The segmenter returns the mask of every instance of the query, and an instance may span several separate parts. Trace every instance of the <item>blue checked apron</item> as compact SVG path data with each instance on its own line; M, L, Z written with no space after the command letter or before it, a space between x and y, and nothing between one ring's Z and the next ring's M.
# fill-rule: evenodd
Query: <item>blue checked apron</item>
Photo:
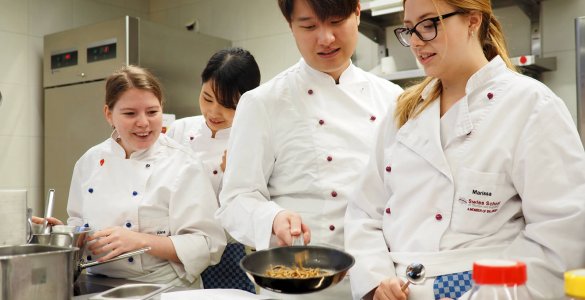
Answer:
M435 277L433 285L433 289L435 300L438 300L442 298L446 298L457 299L463 295L466 292L471 289L473 284L471 271L466 271L464 272L454 273Z
M208 267L201 275L203 285L205 289L238 289L247 291L256 294L254 284L249 280L247 276L241 269L239 265L240 260L246 255L244 245L237 243L228 243L220 261L217 265Z
M472 285L471 275L471 271L474 261L481 259L498 258L507 246L487 246L481 247L467 248L434 252L389 252L394 263L396 274L405 281L406 267L411 263L420 263L425 266L426 276L426 280L421 284L409 286L410 292L409 299L418 300L437 299L446 298L457 299L470 290Z

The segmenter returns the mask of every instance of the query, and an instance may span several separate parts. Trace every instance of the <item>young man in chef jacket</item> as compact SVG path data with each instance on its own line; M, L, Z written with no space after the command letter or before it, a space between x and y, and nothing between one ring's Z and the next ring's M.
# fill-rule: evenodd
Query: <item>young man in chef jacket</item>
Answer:
M236 113L228 146L227 166L220 195L220 209L216 215L229 233L236 239L259 250L281 245L291 245L292 236L303 235L305 243L343 249L344 216L349 192L367 163L369 150L380 125L385 118L392 117L395 100L402 91L400 87L366 72L353 65L350 59L356 47L360 17L359 0L324 1L320 0L279 0L278 4L290 27L302 57L300 61L268 82L242 96ZM348 280L343 280L339 285L321 292L303 296L319 299L349 299L351 295Z

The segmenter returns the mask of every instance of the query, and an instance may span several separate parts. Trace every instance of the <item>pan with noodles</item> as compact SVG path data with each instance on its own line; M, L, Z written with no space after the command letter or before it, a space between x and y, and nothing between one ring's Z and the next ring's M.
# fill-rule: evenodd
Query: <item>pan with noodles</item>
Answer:
M290 246L258 251L246 256L241 260L240 265L250 279L263 288L276 292L288 294L301 294L319 291L334 285L343 279L347 272L354 265L354 258L348 253L331 248L316 246Z

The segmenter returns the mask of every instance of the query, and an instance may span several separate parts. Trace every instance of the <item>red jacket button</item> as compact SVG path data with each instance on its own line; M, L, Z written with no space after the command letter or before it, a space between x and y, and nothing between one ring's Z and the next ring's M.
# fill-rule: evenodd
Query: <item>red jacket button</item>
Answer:
M332 191L331 194L332 197L337 197L337 195L338 195L336 191Z
M309 95L312 95L313 94L313 90L311 89L310 89L307 91Z
M324 120L319 120L319 124L322 125L324 124Z
M386 166L385 170L386 168L386 172L391 172L391 166Z
M391 209L390 208L386 208L385 210L386 214L391 214Z
M490 101L493 97L493 93L489 92L487 95L487 97Z
M330 225L329 228L332 232L333 231L335 230L335 226L334 225Z
M371 121L375 121L376 120L376 116L373 116L373 114L370 118Z
M327 159L327 161L332 161L333 157L332 159L332 156L328 156Z
M442 216L441 214L437 214L436 213L435 218L437 221L441 221L443 217Z

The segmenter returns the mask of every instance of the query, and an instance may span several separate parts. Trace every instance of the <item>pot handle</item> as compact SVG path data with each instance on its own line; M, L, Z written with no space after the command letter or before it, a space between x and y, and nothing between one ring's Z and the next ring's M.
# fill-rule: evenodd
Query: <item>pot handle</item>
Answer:
M79 269L84 269L90 267L107 263L127 258L136 255L143 254L146 252L151 250L151 247L144 247L146 248L141 248L137 250L127 252L115 257L105 261L100 262L96 261L87 263L80 262L79 265Z

